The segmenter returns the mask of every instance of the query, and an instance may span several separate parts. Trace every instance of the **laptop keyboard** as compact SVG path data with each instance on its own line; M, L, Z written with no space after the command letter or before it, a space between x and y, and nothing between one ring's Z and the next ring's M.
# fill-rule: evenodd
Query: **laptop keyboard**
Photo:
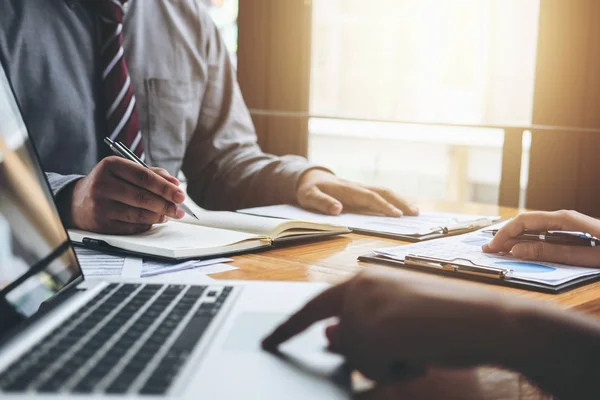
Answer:
M82 394L96 392L112 394L135 393L153 395L165 394L212 320L221 308L233 287L138 284L111 284L42 340L27 353L0 374L0 390L7 392L21 392L30 391L44 393L69 392Z

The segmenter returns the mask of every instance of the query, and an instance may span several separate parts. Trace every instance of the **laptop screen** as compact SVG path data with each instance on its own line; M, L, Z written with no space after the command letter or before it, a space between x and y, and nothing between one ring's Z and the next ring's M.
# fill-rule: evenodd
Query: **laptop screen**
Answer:
M42 304L71 282L82 275L66 233L54 204L53 198L44 174L39 164L36 152L28 137L27 131L12 90L2 66L0 64L0 339L36 314Z

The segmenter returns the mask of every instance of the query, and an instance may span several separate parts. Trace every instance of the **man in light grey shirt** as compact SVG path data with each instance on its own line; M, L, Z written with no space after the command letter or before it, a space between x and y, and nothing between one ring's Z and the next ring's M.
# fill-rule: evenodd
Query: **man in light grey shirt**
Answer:
M101 139L107 135L103 110L98 99L102 92L100 61L99 18L90 0L52 0L40 1L0 0L0 59L14 87L23 115L68 225L96 231L129 233L142 230L169 217L178 218L183 214L177 207L183 196L174 177L181 169L188 179L188 195L204 208L221 210L280 203L293 203L325 213L338 214L343 207L395 216L419 212L390 191L345 181L297 156L278 157L263 153L257 144L255 131L236 79L235 71L217 29L200 0L130 0L123 24L124 55L131 79L147 163L154 167L152 174L145 173L125 160L110 157Z

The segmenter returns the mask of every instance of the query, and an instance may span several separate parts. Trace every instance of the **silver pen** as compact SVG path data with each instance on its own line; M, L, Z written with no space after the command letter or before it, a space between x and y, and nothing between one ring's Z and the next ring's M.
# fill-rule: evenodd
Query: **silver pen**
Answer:
M147 164L146 164L126 146L121 142L116 142L111 139L107 137L103 140L109 147L114 154L134 162L146 168L149 168ZM185 213L191 216L196 219L199 219L192 211L190 207L186 205L184 200L184 203L179 204L178 207L182 209Z
M580 246L591 247L600 247L600 239L586 232L564 231L555 230L543 231L525 231L518 235L513 239L524 241L540 241L560 245ZM494 236L497 234L498 230L488 230L483 232Z

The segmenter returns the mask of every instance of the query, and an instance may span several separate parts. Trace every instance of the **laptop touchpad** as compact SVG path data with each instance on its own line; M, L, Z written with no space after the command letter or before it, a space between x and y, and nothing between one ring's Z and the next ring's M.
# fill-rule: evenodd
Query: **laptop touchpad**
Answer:
M231 351L254 351L261 350L260 342L282 322L289 317L289 315L277 313L246 312L239 315L234 322L224 343L224 349ZM324 332L326 325L325 321L315 324L304 332L280 346L281 352L289 355L308 354L312 356L318 353L328 357L333 357L339 360L339 357L326 352L327 342Z
M313 373L326 374L339 367L343 362L342 357L326 352L327 341L324 334L326 323L322 322L316 324L301 334L279 347L281 359L293 364L302 365L306 368L312 369ZM260 344L263 338L289 316L285 314L273 313L260 313L248 312L239 315L234 322L223 345L225 350L239 352L251 352L262 351Z
M224 344L225 350L246 351L255 351L259 349L261 340L273 330L276 326L287 318L287 315L276 313L257 313L247 312L239 315L234 322L234 323Z

